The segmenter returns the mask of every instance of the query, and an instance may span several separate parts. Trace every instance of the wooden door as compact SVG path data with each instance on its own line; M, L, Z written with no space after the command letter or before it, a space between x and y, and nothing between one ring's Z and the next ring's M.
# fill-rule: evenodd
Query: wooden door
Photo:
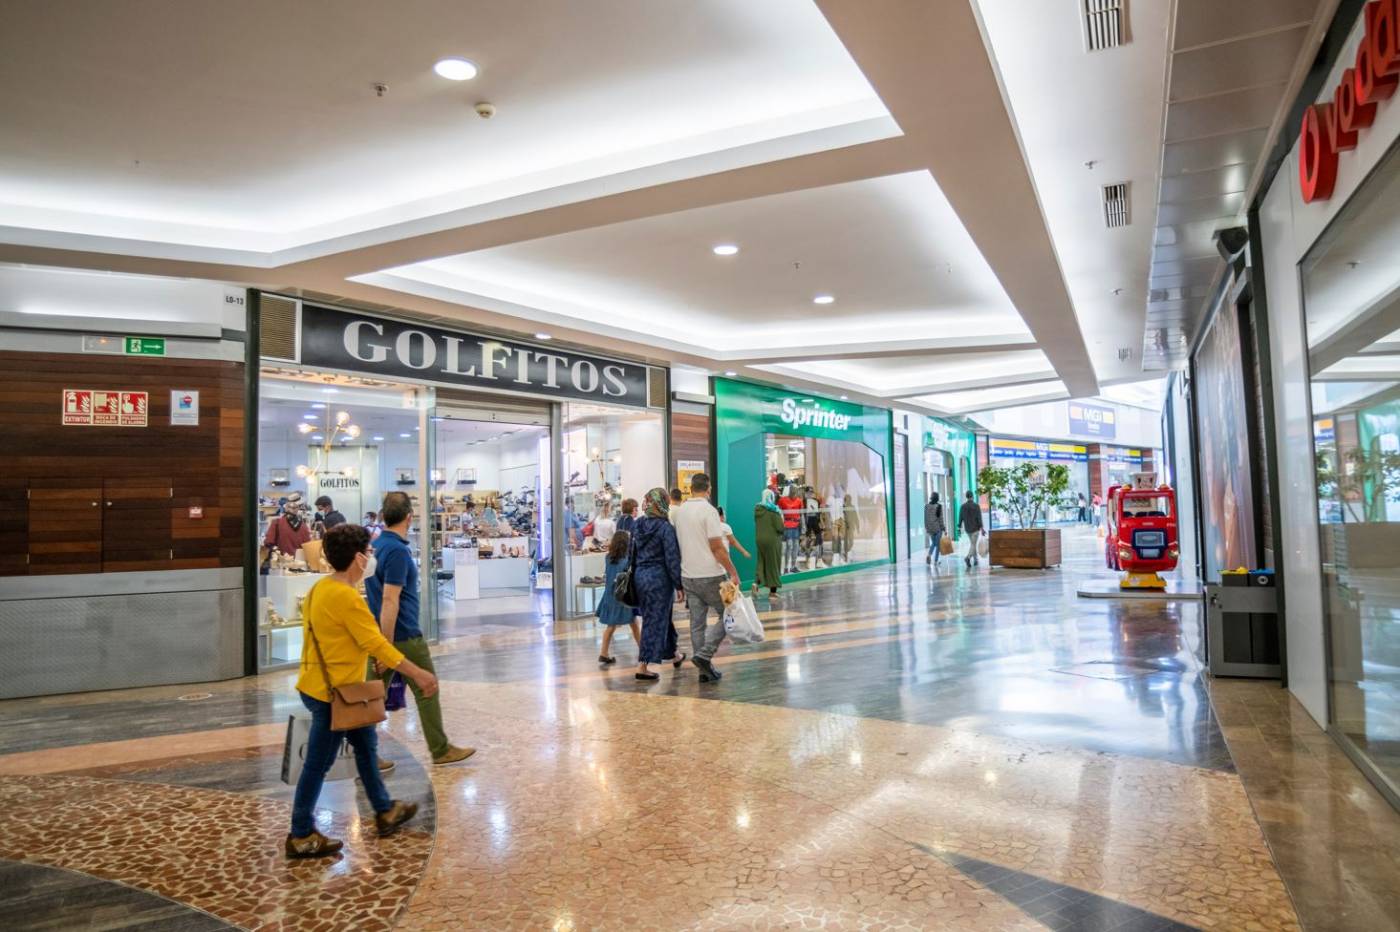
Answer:
M90 480L30 478L27 485L28 573L42 575L98 572L102 571L103 525L103 486Z
M170 477L135 477L119 479L105 479L103 492L102 572L120 572L170 569L174 557L171 514L173 487Z

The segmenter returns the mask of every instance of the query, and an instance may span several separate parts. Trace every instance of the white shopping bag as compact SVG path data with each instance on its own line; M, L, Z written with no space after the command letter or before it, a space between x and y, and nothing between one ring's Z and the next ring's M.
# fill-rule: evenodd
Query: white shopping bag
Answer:
M980 558L986 558L988 554L989 548L988 538L986 532L978 532L977 549L977 553Z
M728 636L736 643L758 643L764 641L764 631L751 596L739 595L726 607L723 622Z
M296 785L303 767L306 745L309 736L311 721L310 716L293 714L289 716L281 772L282 781L289 785ZM329 781L354 778L357 774L353 751L348 741L344 741L341 733L341 742L336 759L325 779Z

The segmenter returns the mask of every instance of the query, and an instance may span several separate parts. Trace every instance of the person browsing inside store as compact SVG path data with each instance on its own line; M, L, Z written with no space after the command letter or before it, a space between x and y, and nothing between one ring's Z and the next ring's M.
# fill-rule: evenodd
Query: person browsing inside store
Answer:
M329 496L321 495L315 500L315 506L317 513L317 523L321 525L323 532L347 522L345 516L334 508L333 501Z
M709 501L710 481L706 473L697 473L691 476L691 497L672 515L680 550L682 584L690 615L690 627L693 651L692 662L701 672L701 682L717 681L722 677L711 662L726 634L723 623L724 603L719 586L727 579L737 587L740 579L729 554L724 525L716 509ZM706 624L711 609L716 615L714 625Z
M262 545L271 553L275 552L293 557L301 547L311 539L311 529L305 519L303 508L304 504L300 493L293 493L283 506L282 512L270 523Z
M634 532L637 518L636 513L639 504L636 499L628 498L622 501L620 506L621 516L618 520L616 530L626 532L630 534Z
M439 684L434 674L409 660L385 638L356 588L361 579L374 572L376 559L371 552L368 532L360 526L343 524L329 531L324 540L324 556L334 572L314 585L303 600L305 629L297 689L302 702L311 714L311 725L293 801L290 831L285 842L285 855L294 859L330 856L342 850L343 841L325 836L316 829L314 811L324 781L339 752L342 741L348 740L353 748L360 782L374 810L377 833L386 837L416 814L418 805L391 799L381 777L377 762L377 734L373 724L343 732L331 730L332 689L365 681L368 657L407 678L417 694L435 697Z
M395 491L385 496L381 510L384 529L372 544L377 560L376 571L365 579L366 599L383 635L391 641L396 649L415 663L432 673L434 665L420 626L419 572L407 540L413 517L409 495ZM434 694L426 694L410 681L419 717L420 728L435 765L447 765L466 759L476 752L474 748L454 746L446 736L439 698ZM387 683L391 671L380 668L380 672ZM391 770L393 764L385 762L380 767Z

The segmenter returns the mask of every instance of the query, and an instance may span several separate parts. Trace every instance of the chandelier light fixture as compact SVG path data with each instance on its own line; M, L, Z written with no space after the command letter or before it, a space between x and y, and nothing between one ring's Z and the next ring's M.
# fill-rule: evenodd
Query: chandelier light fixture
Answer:
M355 469L351 465L338 470L330 470L330 456L333 445L338 439L342 441L359 438L361 431L360 427L350 422L350 414L343 410L335 415L334 423L326 426L323 431L323 438L317 451L316 462L312 464L304 464L296 467L296 475L309 481L318 479L323 476L334 475L350 478L355 477ZM322 427L302 421L297 428L302 435L308 435Z

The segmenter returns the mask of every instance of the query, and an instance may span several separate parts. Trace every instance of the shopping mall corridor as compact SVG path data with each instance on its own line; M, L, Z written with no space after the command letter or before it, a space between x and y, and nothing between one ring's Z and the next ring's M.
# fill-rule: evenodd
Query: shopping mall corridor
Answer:
M298 707L287 673L226 683L0 702L0 797L8 823L0 836L0 928L49 928L526 929L1295 929L1400 928L1400 836L1395 815L1275 683L1206 682L1195 604L1077 599L1077 583L1098 572L1091 533L1076 531L1061 571L927 569L922 562L828 578L758 602L769 634L765 643L721 651L722 683L700 684L691 666L649 685L632 678L633 642L621 635L614 669L598 668L596 623L486 625L437 648L451 736L480 750L466 764L432 769L410 709L392 715L380 747L398 766L388 779L391 793L424 805L412 829L379 841L350 780L326 784L322 828L347 842L336 860L289 863L281 855L292 790L279 779L287 714Z

